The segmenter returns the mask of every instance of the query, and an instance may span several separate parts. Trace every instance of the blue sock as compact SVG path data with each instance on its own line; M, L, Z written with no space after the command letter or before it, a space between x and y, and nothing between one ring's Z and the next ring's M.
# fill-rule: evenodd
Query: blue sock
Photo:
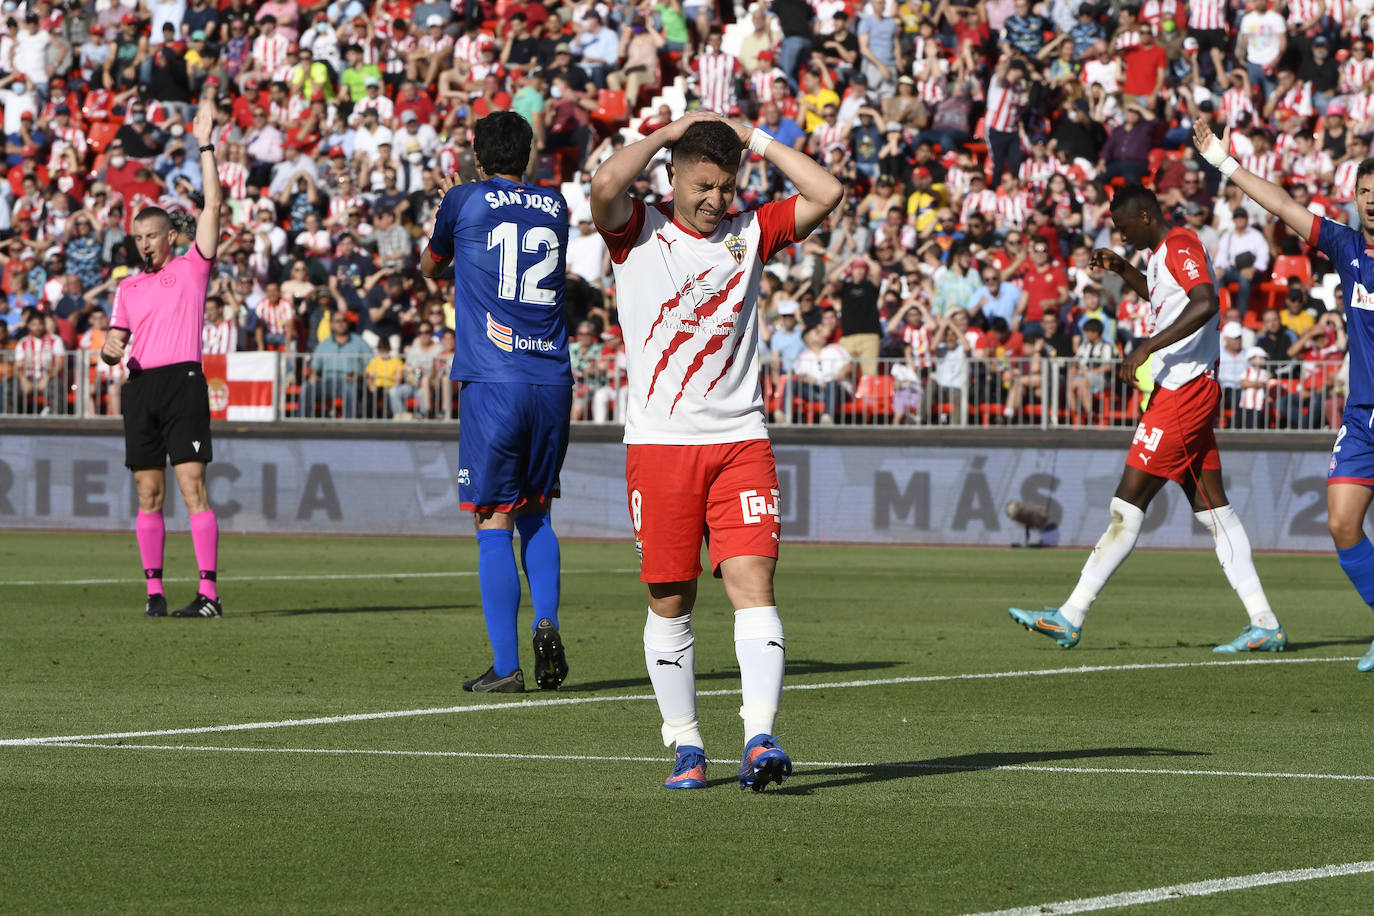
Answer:
M548 513L522 515L515 519L521 541L521 559L529 584L534 611L532 626L536 626L540 619L547 618L557 627L561 580L561 558L559 542Z
M486 626L493 653L493 668L497 676L508 676L519 666L516 623L521 594L521 585L514 557L512 532L501 529L487 529L477 531L478 553L478 576Z
M1340 565L1354 585L1362 599L1374 609L1374 547L1366 536L1360 542L1349 548L1338 550Z

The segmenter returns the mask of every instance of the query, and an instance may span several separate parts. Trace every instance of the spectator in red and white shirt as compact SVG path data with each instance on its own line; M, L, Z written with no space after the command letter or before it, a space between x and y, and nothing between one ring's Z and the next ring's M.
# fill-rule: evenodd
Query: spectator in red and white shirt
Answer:
M1273 117L1277 111L1287 109L1301 118L1309 118L1315 114L1312 87L1310 83L1298 80L1296 73L1290 69L1284 68L1278 71L1276 85L1274 91L1268 95L1263 111L1265 118Z
M271 348L294 350L295 310L293 303L282 295L280 284L270 281L265 287L263 299L256 304L255 311L258 322L254 332L258 350Z
M1297 135L1297 155L1292 160L1289 166L1289 174L1291 182L1306 185L1315 193L1319 193L1333 181L1335 167L1331 159L1324 151L1316 149L1315 137L1305 131Z
M997 194L986 187L986 178L982 170L976 170L970 175L968 192L964 195L960 215L960 224L967 226L972 215L977 212L990 221L994 219L997 213Z
M430 15L425 22L426 32L417 40L415 49L408 54L406 60L406 74L409 79L429 85L434 83L439 72L446 67L454 56L455 42L453 37L445 33L444 28L445 22L439 15Z
M26 409L36 409L42 398L41 413L65 412L66 404L62 394L62 381L65 375L65 358L66 348L58 336L47 332L42 314L33 310L26 321L27 335L18 342L15 348L16 373L19 378L22 404Z
M233 317L226 317L222 300L217 296L209 296L206 300L202 350L204 355L219 355L237 352L239 343L239 327Z
M741 72L740 62L732 55L721 51L722 35L718 29L714 29L708 34L704 49L693 60L692 64L703 109L716 111L729 116L738 105L735 94L735 76Z
M267 15L258 21L260 33L252 42L249 53L251 69L239 75L241 86L245 77L250 73L266 78L285 63L290 52L291 40L277 28L277 22L275 16Z
M1356 37L1351 41L1350 56L1340 66L1339 92L1344 95L1359 93L1374 76L1374 58L1369 57L1367 40L1361 37Z
M1222 94L1219 107L1219 113L1226 126L1233 128L1247 115L1253 119L1257 113L1252 100L1253 94L1245 69L1237 67L1231 74L1229 80L1229 88Z

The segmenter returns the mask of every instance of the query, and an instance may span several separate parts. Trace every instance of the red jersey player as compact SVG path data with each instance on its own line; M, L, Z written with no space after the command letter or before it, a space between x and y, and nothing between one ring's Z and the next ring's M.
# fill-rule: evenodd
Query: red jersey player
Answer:
M1028 629L1048 635L1067 649L1079 641L1085 614L1110 577L1132 551L1151 500L1169 480L1178 483L1186 493L1198 521L1212 533L1222 569L1244 605L1251 622L1234 641L1217 646L1215 652L1283 651L1287 637L1270 607L1254 567L1249 539L1225 493L1213 428L1219 405L1219 387L1214 374L1219 359L1218 302L1212 269L1204 247L1192 229L1170 227L1153 193L1137 183L1118 190L1111 203L1113 221L1134 248L1151 252L1145 275L1108 248L1092 252L1092 266L1118 273L1141 298L1150 302L1147 323L1152 336L1137 345L1121 366L1125 378L1135 379L1137 370L1149 359L1156 390L1135 434L1120 483L1110 505L1111 523L1084 566L1077 586L1063 606L1038 612L1010 608L1011 617Z
M785 642L772 585L780 537L778 480L758 381L757 294L764 265L780 250L809 235L841 200L842 185L815 161L758 130L704 110L677 120L612 156L593 176L591 210L613 260L628 365L629 387L626 426L628 499L650 605L644 632L645 659L663 720L664 744L676 746L676 764L665 788L704 788L706 757L697 718L691 614L696 598L702 540L707 534L711 564L735 610L735 647L741 673L746 744L739 783L756 791L788 777L792 762L772 738L781 693ZM746 147L782 171L800 193L750 212L730 214L741 157ZM648 206L626 194L632 182L664 147L672 148L672 202Z

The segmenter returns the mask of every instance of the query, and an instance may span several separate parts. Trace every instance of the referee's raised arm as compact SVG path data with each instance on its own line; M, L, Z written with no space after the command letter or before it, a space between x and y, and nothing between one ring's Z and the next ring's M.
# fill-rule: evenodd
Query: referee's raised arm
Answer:
M203 188L203 206L197 225L195 244L200 253L209 260L214 259L220 243L220 210L222 199L222 190L214 153L213 137L214 89L207 87L203 92L200 103L192 124L192 133L199 146Z

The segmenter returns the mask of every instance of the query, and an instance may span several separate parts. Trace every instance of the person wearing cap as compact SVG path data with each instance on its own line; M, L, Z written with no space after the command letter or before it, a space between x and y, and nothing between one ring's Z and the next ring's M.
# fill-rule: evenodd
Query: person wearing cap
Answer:
M1241 380L1248 366L1248 359L1244 343L1244 329L1239 322L1228 322L1221 329L1221 347L1217 371L1217 380L1221 390L1221 404L1223 412L1234 411L1238 405L1241 392Z
M1347 158L1348 138L1356 135L1350 133L1347 119L1348 111L1340 101L1332 101L1326 107L1322 121L1323 126L1318 138L1317 148L1328 155L1335 164ZM1352 180L1349 190L1352 198L1354 189ZM1351 155L1350 158L1358 160L1364 158Z
M380 78L368 77L364 83L366 97L354 105L354 112L361 113L370 110L374 110L380 123L384 125L392 123L394 119L394 103L382 91L382 82Z
M425 85L433 84L444 67L453 59L454 47L454 37L444 30L449 20L436 13L429 13L422 21L425 31L419 37L413 50L405 55L407 78Z
M806 346L803 339L804 331L800 319L800 304L794 299L783 299L777 303L777 318L775 322L760 321L760 334L761 350L775 378L781 373L786 373L795 365L796 359Z
M1231 427L1248 430L1269 428L1268 402L1270 389L1273 377L1268 367L1269 356L1266 350L1258 346L1253 346L1243 352L1246 365L1239 384L1240 390L1238 403L1233 415Z
M1308 54L1302 55L1297 72L1297 80L1311 87L1313 105L1318 113L1323 113L1339 91L1340 76L1339 67L1331 53L1329 41L1325 35L1319 34L1310 41Z
M1208 252L1215 252L1221 236L1208 220L1210 209L1194 201L1189 201L1183 205L1185 225L1196 234Z

